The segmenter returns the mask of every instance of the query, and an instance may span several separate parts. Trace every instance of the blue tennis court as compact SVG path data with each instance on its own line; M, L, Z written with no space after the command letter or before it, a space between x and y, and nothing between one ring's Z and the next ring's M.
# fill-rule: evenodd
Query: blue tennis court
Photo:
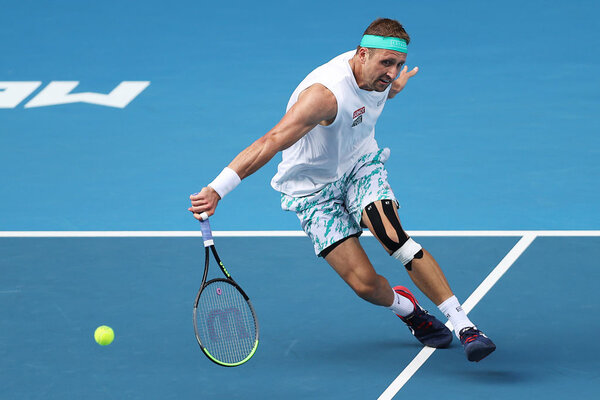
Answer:
M304 237L216 237L231 273L250 293L261 323L261 341L257 354L246 364L233 370L215 366L199 353L191 324L191 305L201 277L201 240L193 237L1 238L3 281L0 291L3 305L2 370L6 379L0 393L3 398L183 398L354 398L377 398L423 348L396 317L357 298L321 260L315 260ZM599 345L586 339L574 340L573 320L584 319L587 332L598 332L598 302L586 301L600 275L594 261L600 254L599 236L593 237L538 237L470 314L494 339L499 348L491 357L475 365L468 363L457 340L449 349L437 350L402 388L399 397L418 396L431 399L441 396L474 398L492 394L495 399L536 395L558 399L574 389L583 398L593 398L598 390L597 380ZM418 239L438 257L458 297L465 300L518 241L519 237L423 237ZM390 281L401 282L414 290L405 273L370 237L362 240L375 265ZM92 341L93 329L103 322L115 328L116 342L104 348ZM434 305L423 299L424 306L437 313Z
M34 0L2 3L4 19L0 33L5 39L0 66L0 279L0 398L21 399L54 398L290 399L465 398L596 398L600 392L600 349L593 336L599 329L600 302L594 297L600 246L599 55L593 51L600 38L595 22L600 11L598 2L508 1L494 4L476 1L372 4L352 0L343 2L172 2L62 1L50 3ZM402 225L436 257L461 302L471 298L473 319L497 343L498 350L479 364L467 363L459 342L424 357L422 347L390 312L359 300L322 259L315 258L309 239L301 235L296 215L281 211L278 194L270 186L280 155L245 181L221 203L211 220L221 258L253 299L262 332L257 353L245 366L226 369L212 364L199 350L192 327L192 304L203 273L203 249L198 223L188 214L188 196L210 182L233 157L277 123L294 88L313 68L356 46L366 26L376 17L398 18L411 36L407 64L420 70L400 95L388 102L376 128L378 145L390 148L389 179L400 202ZM372 236L360 238L377 270L392 283L414 288L402 266L390 259ZM101 348L93 340L94 329L103 323L114 328L117 337L112 345ZM435 306L418 293L424 307L441 317Z

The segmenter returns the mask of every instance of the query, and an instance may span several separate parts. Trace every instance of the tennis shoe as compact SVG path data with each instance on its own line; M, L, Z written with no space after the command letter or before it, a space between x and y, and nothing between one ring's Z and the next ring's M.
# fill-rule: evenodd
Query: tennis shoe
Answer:
M495 344L485 335L475 327L468 327L462 329L459 334L461 343L463 344L465 352L469 361L478 362L493 352L496 348Z
M440 321L429 313L419 305L415 298L409 290L402 286L395 286L394 291L402 296L407 298L413 303L415 308L412 313L405 317L398 315L401 320L406 323L413 335L424 345L435 348L444 348L449 346L453 338L452 332Z

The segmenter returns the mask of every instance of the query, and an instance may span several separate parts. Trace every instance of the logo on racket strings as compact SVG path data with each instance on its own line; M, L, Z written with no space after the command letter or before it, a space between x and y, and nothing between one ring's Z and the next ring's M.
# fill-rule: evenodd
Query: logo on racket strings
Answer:
M236 333L238 338L248 338L250 335L244 323L242 313L238 307L231 307L224 309L213 309L208 313L207 322L207 326L210 339L215 342L232 339Z

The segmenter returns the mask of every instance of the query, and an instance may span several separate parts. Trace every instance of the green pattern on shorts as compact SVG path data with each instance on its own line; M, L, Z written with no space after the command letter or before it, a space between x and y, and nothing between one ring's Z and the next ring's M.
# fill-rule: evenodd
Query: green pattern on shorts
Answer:
M338 180L329 184L319 191L308 196L296 197L282 194L281 201L282 209L296 212L303 229L312 241L317 255L327 247L348 236L363 233L360 224L362 211L366 206L374 201L386 199L396 200L387 180L387 174L384 164L389 154L389 149L382 149L375 153L370 153L363 156L357 161L353 169L345 174Z

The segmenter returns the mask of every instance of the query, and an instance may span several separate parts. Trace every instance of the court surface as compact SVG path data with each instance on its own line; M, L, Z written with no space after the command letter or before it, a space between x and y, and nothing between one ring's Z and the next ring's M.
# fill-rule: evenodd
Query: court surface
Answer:
M455 398L596 398L600 392L600 350L596 340L600 303L595 295L600 247L600 117L600 57L594 49L600 38L596 28L600 5L595 1L405 2L366 5L363 1L180 2L48 1L3 2L2 51L0 82L0 398L173 399L316 399ZM401 94L388 102L376 128L379 147L390 147L389 180L400 202L402 225L438 259L459 299L471 308L469 316L498 344L498 350L479 364L468 363L457 340L450 349L426 353L398 318L357 298L322 260L315 257L308 239L300 234L296 216L279 210L279 194L268 185L280 159L279 155L224 199L211 221L223 262L252 297L262 330L256 357L242 367L225 369L208 362L197 346L192 329L192 303L201 280L203 252L198 223L187 214L188 196L210 182L236 154L267 131L281 118L292 90L313 68L356 46L369 21L382 16L400 19L411 36L407 65L421 69ZM377 270L392 283L413 287L402 267L390 259L371 236L360 238ZM93 330L103 323L115 328L114 344L102 348L93 341ZM115 107L113 89L133 82L139 90L119 95L130 100ZM437 308L418 293L422 305L441 318Z
M251 295L261 326L261 341L255 357L243 366L231 369L215 366L202 355L194 339L190 308L201 277L203 260L201 240L196 237L0 238L3 277L1 290L3 327L0 338L0 366L6 379L0 390L1 398L223 398L357 399L378 398L420 351L422 347L397 317L357 298L322 260L315 259L305 237L217 237L215 241L229 270ZM468 315L497 342L498 350L479 364L468 363L457 340L449 349L437 350L400 390L398 398L417 396L424 398L478 398L491 395L498 399L537 396L556 400L575 389L582 399L597 395L600 346L589 335L600 330L598 302L592 296L599 274L595 260L600 256L600 236L590 237L537 237ZM515 237L417 237L441 262L457 296L465 301L521 238ZM374 264L390 281L414 289L403 270L369 236L361 239ZM97 346L92 337L96 325L107 324L115 329L116 341L108 347ZM441 318L434 305L420 295L422 304Z

